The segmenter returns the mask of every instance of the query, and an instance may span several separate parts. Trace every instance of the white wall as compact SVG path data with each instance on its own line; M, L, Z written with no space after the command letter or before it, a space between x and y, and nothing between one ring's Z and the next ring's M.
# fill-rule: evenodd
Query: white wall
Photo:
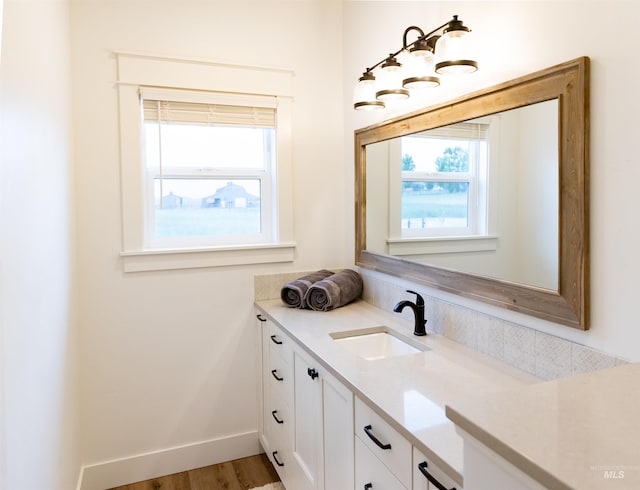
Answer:
M73 228L71 192L71 141L68 9L66 2L43 0L29 2L9 0L4 3L4 17L0 79L1 101L0 234L0 386L3 396L0 418L3 456L0 469L0 488L8 490L27 490L40 489L67 490L75 487L79 471L77 399L77 335L73 314Z
M73 67L78 233L79 321L82 331L83 463L92 464L256 430L255 376L256 334L253 310L253 274L347 266L352 263L351 201L352 165L343 161L342 49L341 2L330 0L280 1L158 1L130 0L123 2L103 1L77 1L71 3L72 61ZM292 263L136 273L122 273L121 246L120 183L115 61L111 50L157 54L176 57L288 68L295 70L293 138L296 260Z
M640 332L635 296L640 269L637 252L640 248L640 230L637 225L637 210L640 206L640 196L636 189L640 172L633 143L640 129L638 118L640 102L634 91L640 83L640 67L628 61L627 56L640 41L640 36L633 22L640 14L640 3L630 1L480 2L361 2L347 2L345 14L345 87L352 86L362 71L401 45L403 30L410 25L419 25L426 29L445 22L455 13L474 31L477 46L481 49L480 70L467 80L419 102L426 105L585 55L591 59L591 331L582 332L504 311L490 310L515 322L632 360L640 360ZM353 111L346 113L346 132L401 112L415 109L419 106L412 102L403 108L374 116ZM487 307L453 297L452 300L481 309ZM347 138L345 160L354 154ZM352 101L348 89L345 94L345 107Z

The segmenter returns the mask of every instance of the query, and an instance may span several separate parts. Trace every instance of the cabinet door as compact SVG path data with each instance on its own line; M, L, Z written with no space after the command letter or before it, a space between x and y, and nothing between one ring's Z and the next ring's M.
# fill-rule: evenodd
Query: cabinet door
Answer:
M320 372L320 378L322 385L323 407L324 469L324 489L329 490L352 490L354 486L354 422L353 393L332 376L325 372Z
M453 479L446 474L420 451L414 447L413 450L413 490L463 490L461 486L456 484Z
M299 349L294 349L293 358L294 396L294 436L293 453L294 461L297 467L295 490L324 490L323 472L322 407L322 386L319 376L319 365Z

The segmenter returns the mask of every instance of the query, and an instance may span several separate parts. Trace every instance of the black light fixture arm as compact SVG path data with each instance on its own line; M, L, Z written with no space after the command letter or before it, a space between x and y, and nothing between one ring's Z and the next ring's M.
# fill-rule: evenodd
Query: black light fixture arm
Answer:
M425 36L424 31L420 28L416 26L411 26L407 28L406 28L403 35L403 49L406 49L414 45L421 40L425 38ZM419 35L418 39L409 45L407 45L407 36L412 30L418 31Z
M420 28L416 26L412 26L407 28L404 33L403 40L403 48L399 52L403 50L403 49L407 49L413 46L419 42L427 40L433 35L437 32L443 29L453 22L457 22L457 15L455 15L451 21L449 21L426 34ZM416 30L421 34L415 41L408 45L406 40L407 34L412 30Z
M376 68L383 64L387 59L394 58L403 51L409 49L419 42L427 40L437 32L445 28L452 22L457 22L457 15L455 15L452 20L447 22L428 33L424 35L424 31L420 28L416 26L411 26L405 29L403 36L403 45L400 49L393 53L390 53L388 57L381 60L371 67L366 68L365 73L372 72ZM417 30L420 34L419 37L411 43L407 45L407 34L413 30Z

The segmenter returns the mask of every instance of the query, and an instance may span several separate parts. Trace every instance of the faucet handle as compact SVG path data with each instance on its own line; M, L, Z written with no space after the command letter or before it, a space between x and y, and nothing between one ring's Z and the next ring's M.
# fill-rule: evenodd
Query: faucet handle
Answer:
M416 305L419 306L424 306L424 300L422 296L417 292L412 290L406 290L406 292L413 294L414 294L417 296L416 301Z

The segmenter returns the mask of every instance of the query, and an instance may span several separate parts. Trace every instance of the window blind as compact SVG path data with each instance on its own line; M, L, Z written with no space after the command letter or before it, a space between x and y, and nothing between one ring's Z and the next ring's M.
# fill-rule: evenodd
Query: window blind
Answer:
M454 139L486 139L487 137L489 125L482 123L465 123L463 122L428 130L424 133L420 133L410 136L415 137L434 137Z
M262 127L275 128L276 111L271 107L262 107L174 101L163 100L143 99L144 121L183 124L214 125L227 126Z

